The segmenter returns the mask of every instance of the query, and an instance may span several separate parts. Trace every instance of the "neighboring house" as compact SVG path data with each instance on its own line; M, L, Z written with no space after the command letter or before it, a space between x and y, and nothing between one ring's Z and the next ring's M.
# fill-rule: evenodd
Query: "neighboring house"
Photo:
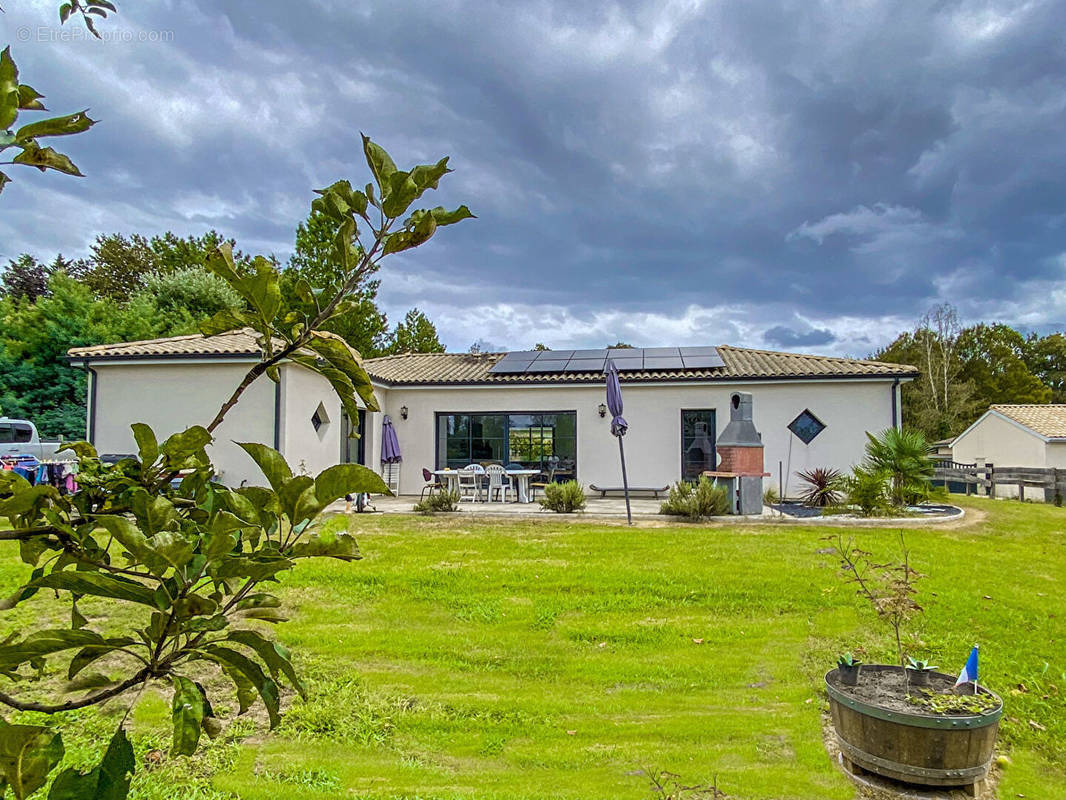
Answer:
M982 416L954 439L950 446L953 460L960 463L982 465L990 463L997 467L1066 468L1066 405L1034 404L997 404L991 406ZM996 486L996 496L1017 496L1017 488L1009 485Z
M381 414L391 415L403 453L399 492L417 495L423 484L421 470L485 462L518 463L588 484L621 485L618 450L606 413L603 366L606 350L495 354L410 354L365 360L382 412L366 414L362 438L349 441L338 402L323 379L296 364L283 366L280 385L261 378L218 431L212 455L228 483L261 480L245 454L226 440L254 440L275 444L295 467L301 462L312 472L339 461L358 461L379 469ZM769 485L778 486L779 475L819 466L847 469L862 459L867 433L900 424L900 384L917 376L914 367L869 361L723 347L610 350L610 358L618 360L629 432L625 439L630 485L662 487L683 477L692 478L716 465L714 440L728 422L730 393L740 390L753 394L754 421L764 440ZM90 370L88 431L100 452L133 452L129 422L146 421L162 435L211 418L253 361L258 349L253 336L239 331L208 338L196 336L70 350L71 361Z

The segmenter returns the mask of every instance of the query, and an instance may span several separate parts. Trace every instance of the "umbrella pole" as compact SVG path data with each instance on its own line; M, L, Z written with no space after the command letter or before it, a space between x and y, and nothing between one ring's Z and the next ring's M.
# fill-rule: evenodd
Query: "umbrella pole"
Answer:
M623 486L627 512L627 520L629 525L632 525L632 520L630 504L630 499L628 491L628 484L625 459L624 454L623 439L619 435L618 440L620 452Z

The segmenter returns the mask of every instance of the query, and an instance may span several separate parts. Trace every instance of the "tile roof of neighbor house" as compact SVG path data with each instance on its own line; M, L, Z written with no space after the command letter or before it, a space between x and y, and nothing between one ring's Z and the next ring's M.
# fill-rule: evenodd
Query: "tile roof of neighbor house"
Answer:
M1039 435L1049 438L1066 438L1066 405L1058 404L992 404L990 409L1028 428Z
M885 377L916 377L919 371L911 366L864 360L749 349L719 345L718 352L724 362L724 367L682 370L649 370L622 373L626 382L792 379L827 379ZM368 359L364 363L369 374L381 383L393 385L446 385L546 383L599 383L604 379L600 372L513 374L490 373L491 369L505 354L433 353L429 354L407 354ZM166 358L222 358L255 356L260 352L255 337L248 329L207 337L198 334L161 339L71 349L68 354L72 359L94 361Z

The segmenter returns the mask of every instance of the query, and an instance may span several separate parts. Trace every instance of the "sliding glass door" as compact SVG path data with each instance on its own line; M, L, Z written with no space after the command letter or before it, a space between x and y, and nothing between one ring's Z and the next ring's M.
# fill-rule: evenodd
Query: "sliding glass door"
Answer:
M715 447L716 431L715 410L711 409L681 411L681 427L682 480L696 482L703 471L713 471L716 467L716 458Z
M576 411L543 413L508 413L504 412L459 414L441 413L437 415L438 444L437 449L437 467L459 468L472 463L497 463L550 472L561 478L573 478L576 473Z

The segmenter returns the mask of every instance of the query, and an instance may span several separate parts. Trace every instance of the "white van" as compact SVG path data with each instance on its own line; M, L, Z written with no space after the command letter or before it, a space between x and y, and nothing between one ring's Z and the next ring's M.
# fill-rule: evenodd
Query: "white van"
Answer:
M0 417L0 457L5 456L31 455L39 459L54 458L62 442L41 442L35 425L31 422L25 420Z

